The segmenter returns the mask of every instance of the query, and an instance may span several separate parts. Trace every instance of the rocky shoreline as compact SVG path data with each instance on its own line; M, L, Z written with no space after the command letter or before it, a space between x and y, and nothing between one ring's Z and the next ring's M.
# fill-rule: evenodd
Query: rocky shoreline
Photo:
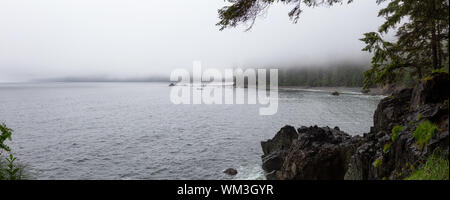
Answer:
M360 87L318 87L298 86L280 86L279 89L288 90L294 90L309 91L320 92L329 93L338 92L344 94L361 94L373 96L384 96L389 95L391 91L386 89L380 88L371 88L367 90L364 90Z
M413 88L406 88L395 92L390 96L383 99L379 104L374 114L374 124L370 131L360 136L351 136L338 128L320 127L301 127L297 129L291 126L285 126L270 140L261 142L263 152L262 161L262 166L266 173L266 178L273 180L290 180L294 179L311 180L370 180L393 179L403 179L407 177L437 149L441 150L448 159L449 146L448 119L449 109L448 105L449 93L447 89L449 78L447 73L437 73L418 84ZM425 143L420 143L416 129L425 124L430 124L436 128Z

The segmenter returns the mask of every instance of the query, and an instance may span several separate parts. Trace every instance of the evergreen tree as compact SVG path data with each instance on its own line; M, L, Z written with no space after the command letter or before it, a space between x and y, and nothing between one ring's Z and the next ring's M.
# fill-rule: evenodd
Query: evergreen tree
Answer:
M448 49L443 47L448 44L449 18L449 0L392 0L387 7L383 9L379 12L379 16L385 17L386 21L382 24L377 32L366 33L364 38L360 39L368 45L362 50L374 53L372 60L372 68L364 73L365 77L365 88L375 84L381 84L398 83L405 74L416 79L421 79L432 71L444 67L443 64L448 58ZM391 29L396 29L397 41L393 42L386 41L381 37ZM378 0L379 4L387 0ZM408 20L403 23L402 20ZM395 27L400 24L398 28Z
M428 75L434 70L444 67L448 69L449 57L448 49L449 45L449 0L376 0L378 4L389 1L387 7L379 11L379 16L387 19L379 28L378 32L365 33L361 40L368 45L362 50L373 53L371 64L371 68L364 73L364 87L366 88L378 84L400 83L405 81L405 76L410 76L406 79L416 81ZM219 9L219 16L220 20L217 24L222 30L228 27L235 27L240 23L251 22L248 28L252 27L257 17L271 4L275 3L294 4L294 8L288 14L295 23L302 12L301 6L305 5L310 7L314 7L322 5L331 5L344 2L351 3L352 0L344 1L346 0L225 0L233 4ZM397 36L396 41L387 41L383 39L383 34L385 34L390 30L394 30Z

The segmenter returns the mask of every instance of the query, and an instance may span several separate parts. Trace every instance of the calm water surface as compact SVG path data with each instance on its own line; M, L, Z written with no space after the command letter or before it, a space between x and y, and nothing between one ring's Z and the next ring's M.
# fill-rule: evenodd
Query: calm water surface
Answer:
M15 154L20 162L26 164L33 178L40 179L229 179L234 178L222 174L223 170L230 167L235 168L240 172L234 179L262 179L260 141L272 138L281 127L288 124L298 127L302 125L336 126L353 135L367 133L372 123L372 116L380 97L351 94L343 94L337 97L325 92L294 90L279 90L279 112L272 116L261 116L257 113L262 105L174 105L169 101L170 88L164 83L29 83L25 84L0 84L0 119L15 131L11 145Z

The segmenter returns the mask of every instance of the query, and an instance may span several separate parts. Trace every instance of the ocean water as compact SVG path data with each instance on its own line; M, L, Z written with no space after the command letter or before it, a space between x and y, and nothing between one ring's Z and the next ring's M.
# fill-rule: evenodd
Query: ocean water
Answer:
M169 98L171 88L165 83L21 83L19 84L0 84L0 121L5 123L14 130L13 141L9 143L19 162L26 165L27 170L33 179L263 179L260 141L272 138L280 128L287 124L297 127L314 125L336 127L353 135L368 132L372 122L373 113L381 97L363 95L352 92L338 96L332 96L327 92L290 89L279 89L279 104L277 114L270 116L259 116L259 109L263 105L173 105ZM239 174L233 177L223 174L225 168L236 168Z

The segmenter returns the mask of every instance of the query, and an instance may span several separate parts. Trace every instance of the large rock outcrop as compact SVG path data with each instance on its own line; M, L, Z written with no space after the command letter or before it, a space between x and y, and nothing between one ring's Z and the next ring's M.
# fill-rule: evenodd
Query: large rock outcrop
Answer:
M263 169L270 173L267 176L268 179L300 179L315 180L338 179L343 179L347 168L350 157L360 142L360 137L352 137L336 128L332 129L328 127L302 127L298 129L298 135L294 128L290 126L286 126L280 131L274 139L266 142L262 142L263 149L270 147L271 151L264 151L263 160ZM291 134L285 134L288 130Z
M412 169L417 168L419 164L425 162L427 157L439 147L444 153L448 154L449 143L448 122L448 117L449 111L448 104L449 94L446 88L448 84L449 78L447 73L437 73L430 77L419 83L412 89L404 89L395 93L391 96L384 99L379 103L374 115L374 126L369 133L365 134L363 138L363 144L357 149L350 162L349 169L345 177L347 179L402 179L410 175ZM428 121L438 126L437 132L429 142L422 147L418 145L413 133L420 123ZM393 138L393 126L401 127L401 131L396 134L398 137Z
M262 157L263 162L262 167L265 171L269 171L269 172L278 170L281 168L285 158L288 153L290 148L292 144L298 137L297 132L294 127L290 126L285 126L276 134L274 138L264 142L261 142L262 149L264 154Z
M393 95L381 100L374 114L374 124L369 133L365 133L362 137L358 136L352 137L336 128L302 127L296 131L294 127L288 126L281 129L273 139L262 143L264 155L262 157L264 169L267 173L267 179L349 179L356 180L379 179L402 179L410 175L411 169L419 167L435 149L440 148L448 157L449 145L448 120L449 108L448 102L449 94L447 89L449 78L447 73L437 73L419 83L413 88L396 91ZM428 120L437 126L437 132L428 143L423 146L419 146L413 134L419 124ZM394 138L393 127L401 127Z

